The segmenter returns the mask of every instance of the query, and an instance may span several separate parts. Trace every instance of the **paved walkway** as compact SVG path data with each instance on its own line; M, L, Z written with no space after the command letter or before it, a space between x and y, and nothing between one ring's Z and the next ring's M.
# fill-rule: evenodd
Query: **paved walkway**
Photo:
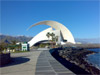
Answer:
M69 70L59 63L56 59L52 57L48 50L43 50L45 51L39 50L35 51L37 50L29 52L23 53L14 53L10 55L14 58L13 59L12 63L11 63L4 67L0 68L1 74L2 75L74 75L74 73Z
M11 63L8 65L4 67L0 68L1 74L0 75L35 75L36 65L38 56L39 56L42 51L30 51L32 52L18 53L14 53L10 55L13 57L12 61L13 59L12 63Z
M42 50L42 51L46 50L50 50L47 48L39 48L36 50Z
M42 51L39 57L38 58L36 66L36 70L35 74L38 75L75 75L75 74L66 68L61 64L54 58L52 56L49 52L50 51Z

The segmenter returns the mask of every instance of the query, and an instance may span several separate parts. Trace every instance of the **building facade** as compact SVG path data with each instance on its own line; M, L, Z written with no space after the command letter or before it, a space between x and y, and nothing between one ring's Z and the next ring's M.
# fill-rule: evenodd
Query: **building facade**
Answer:
M58 43L62 44L62 45L67 43L65 42L68 42L74 44L75 44L75 42L74 38L72 34L67 27L66 27L62 24L58 22L54 21L42 21L37 23L36 23L29 27L29 29L37 25L47 25L51 27L51 28L46 29L41 32L34 37L33 36L32 41L31 39L28 43L30 47L34 45L38 42L46 40L52 40L50 39L52 38L48 39L49 38L45 35L49 32L52 33L53 32L56 36L60 36L59 37ZM54 27L55 30L53 30Z

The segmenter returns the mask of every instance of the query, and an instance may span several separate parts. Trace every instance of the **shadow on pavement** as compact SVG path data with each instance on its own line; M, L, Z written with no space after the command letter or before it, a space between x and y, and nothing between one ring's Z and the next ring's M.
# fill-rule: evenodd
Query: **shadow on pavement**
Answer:
M28 62L30 59L29 58L21 57L15 57L10 59L12 60L7 64L3 66L0 67L3 67L12 66L17 65Z

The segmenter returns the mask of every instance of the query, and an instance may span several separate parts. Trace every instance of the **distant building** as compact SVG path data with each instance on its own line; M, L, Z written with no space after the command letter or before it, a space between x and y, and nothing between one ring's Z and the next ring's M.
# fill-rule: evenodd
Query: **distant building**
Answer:
M29 51L29 44L27 43L22 43L22 51Z
M80 42L76 42L76 44L83 44Z
M23 43L24 42L17 42L16 45L19 45Z

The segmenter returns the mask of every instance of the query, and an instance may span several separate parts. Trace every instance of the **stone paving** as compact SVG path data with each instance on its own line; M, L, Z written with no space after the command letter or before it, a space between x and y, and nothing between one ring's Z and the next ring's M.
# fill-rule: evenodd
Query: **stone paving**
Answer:
M39 57L38 58L36 66L36 70L35 74L38 75L75 75L75 74L66 68L61 64L54 58L52 56L49 52L50 51L42 51Z
M22 53L13 53L11 54L12 58L13 61L9 64L4 67L1 67L0 70L0 75L75 75L74 73L69 70L59 63L56 59L52 57L48 50L34 50L34 51Z

